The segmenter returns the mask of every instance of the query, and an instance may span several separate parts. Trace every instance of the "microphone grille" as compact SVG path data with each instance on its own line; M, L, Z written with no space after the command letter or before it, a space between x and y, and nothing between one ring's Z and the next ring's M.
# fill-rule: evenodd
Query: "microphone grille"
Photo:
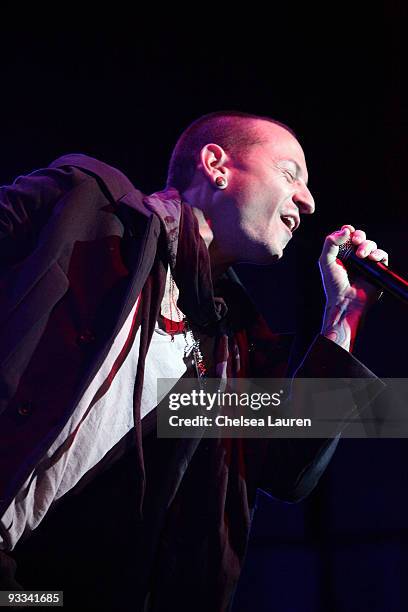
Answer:
M354 247L350 238L345 242L345 243L339 246L339 251L337 257L340 261L346 261L352 252L354 252Z

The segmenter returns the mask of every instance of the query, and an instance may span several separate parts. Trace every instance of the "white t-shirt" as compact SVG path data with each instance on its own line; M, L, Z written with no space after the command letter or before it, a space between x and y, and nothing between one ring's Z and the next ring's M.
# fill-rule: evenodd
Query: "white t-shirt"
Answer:
M67 424L22 487L1 519L2 528L0 532L0 550L12 550L18 541L36 528L54 503L77 484L81 478L103 458L128 432L134 426L133 405L133 392L140 347L140 327L131 348L105 394L89 408L95 394L107 378L130 333L132 322L139 304L139 298L117 336L104 362L85 392ZM147 415L157 404L157 378L180 378L187 369L183 359L186 342L183 332L172 336L156 325L147 354L141 405L141 418Z

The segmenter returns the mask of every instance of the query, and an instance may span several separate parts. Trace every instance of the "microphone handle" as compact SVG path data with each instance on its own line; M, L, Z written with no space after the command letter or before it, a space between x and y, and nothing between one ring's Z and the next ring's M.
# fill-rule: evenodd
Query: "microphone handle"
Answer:
M408 304L408 281L403 278L399 275L388 268L384 263L360 258L356 255L354 246L349 239L347 242L339 247L338 259L344 264L346 268L356 272L367 279L371 283L380 289L390 293L402 301Z

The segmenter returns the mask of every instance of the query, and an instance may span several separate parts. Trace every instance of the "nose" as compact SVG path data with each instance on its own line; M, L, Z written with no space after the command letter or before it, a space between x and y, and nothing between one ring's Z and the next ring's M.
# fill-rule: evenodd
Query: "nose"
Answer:
M313 214L315 210L315 204L314 199L310 191L305 183L299 183L296 191L293 195L292 200L298 208L301 214Z

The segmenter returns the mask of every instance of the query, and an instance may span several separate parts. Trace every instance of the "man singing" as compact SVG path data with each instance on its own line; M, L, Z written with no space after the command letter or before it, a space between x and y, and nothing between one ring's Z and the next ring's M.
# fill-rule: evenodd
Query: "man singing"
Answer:
M230 268L236 263L269 264L281 258L303 216L315 212L303 150L291 129L273 119L235 112L220 112L201 117L184 131L172 152L166 189L146 197L119 171L86 155L68 155L0 190L1 314L0 379L0 536L2 588L50 589L64 590L64 607L106 610L219 612L229 610L244 559L258 487L280 499L297 502L313 489L332 456L338 439L162 439L155 432L156 384L158 377L284 377L291 344L269 329ZM298 371L297 376L366 379L367 386L379 391L383 384L350 353L360 321L379 293L359 276L351 281L336 257L339 246L351 237L358 256L387 263L387 254L352 225L344 225L325 239L319 263L327 299L321 334L315 339Z

